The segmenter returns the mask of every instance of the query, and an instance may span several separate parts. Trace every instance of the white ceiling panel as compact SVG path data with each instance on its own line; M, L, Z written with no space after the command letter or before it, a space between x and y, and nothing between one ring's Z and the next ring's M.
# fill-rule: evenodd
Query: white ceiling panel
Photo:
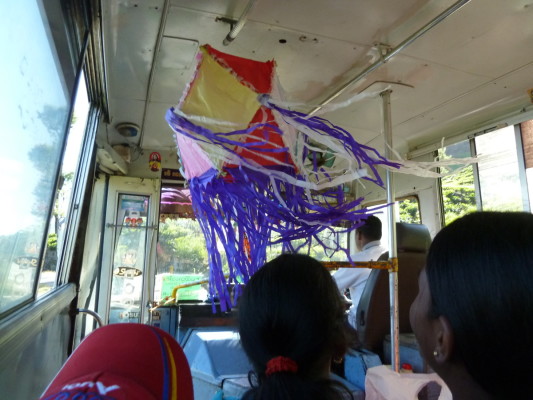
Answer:
M479 76L469 74L436 64L428 64L412 58L398 55L383 67L369 75L356 86L338 98L336 102L341 102L365 89L363 93L374 94L376 98L379 92L389 87L392 91L391 100L392 122L394 126L413 118L448 101L459 93L474 89L485 81ZM364 99L346 110L342 109L327 115L342 125L355 126L369 130L373 127L376 132L381 129L381 115L380 108L372 112L365 104L372 99ZM449 84L436 90L435 79L445 79ZM413 86L413 88L405 87L393 84L381 83L386 81L393 82L401 82Z
M230 25L224 22L217 21L218 14L204 13L184 8L174 7L170 7L165 26L164 36L175 37L186 39L195 40L202 44L208 43L216 47L220 47L224 38L230 30Z
M156 58L155 67L150 94L150 101L177 104L187 84L192 78L198 50L198 42L179 38L163 37L159 52Z
M439 8L452 1L404 0L400 1L380 0L337 0L333 1L315 0L307 0L303 6L301 1L273 0L269 1L258 1L249 14L249 20L304 33L312 33L316 35L367 46L380 41L396 28L405 24L414 14L418 14L422 10L436 7L431 4L440 4Z
M229 25L215 20L215 16L211 14L199 14L198 12L172 7L166 24L165 35L170 36L188 38L196 36L202 44L209 44L218 50L242 57L249 58L260 61L276 60L278 74L282 88L286 91L287 98L291 100L310 100L319 95L329 86L333 84L355 65L370 57L364 57L369 49L364 47L354 45L346 41L335 41L329 38L316 35L310 36L291 30L277 28L265 24L248 21L238 37L230 46L224 47L222 42L229 30ZM198 34L198 26L205 26L205 33ZM331 63L334 58L336 63Z
M153 149L157 149L175 147L174 133L165 120L165 115L168 109L174 105L171 104L159 103L151 102L147 109L144 129L141 146L144 148Z
M109 92L116 98L146 100L147 89L154 56L155 49L163 8L163 0L149 0L145 1L103 1L103 5L105 46L106 56L107 83Z
M284 91L287 99L293 101L309 101L319 96L331 86L338 84L346 73L353 69L354 65L358 65L365 56L369 49L364 47L354 46L348 42L338 42L325 37L303 35L299 32L289 31L284 29L272 28L267 25L251 23L246 25L255 33L248 35L243 35L238 42L233 43L226 48L219 46L220 51L233 51L239 49L241 54L245 57L261 61L272 59L276 60L276 69L280 84Z
M424 36L404 50L404 54L451 67L463 71L491 78L497 78L508 72L511 65L520 66L531 62L533 51L533 3L529 0L482 1L474 0L466 5Z
M488 121L499 122L502 116L513 115L518 115L523 112L533 110L533 106L528 98L527 89L533 88L533 63L518 71L503 78L484 84L461 96L411 120L406 121L395 128L398 134L409 139L409 147L413 148L446 137L484 127Z

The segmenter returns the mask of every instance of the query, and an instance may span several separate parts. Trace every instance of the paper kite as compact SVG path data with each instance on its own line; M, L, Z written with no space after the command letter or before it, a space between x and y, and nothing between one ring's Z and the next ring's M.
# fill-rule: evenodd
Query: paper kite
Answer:
M169 109L165 117L174 132L184 175L188 182L194 211L205 235L209 256L211 297L219 297L221 310L227 310L238 296L237 292L231 301L228 285L246 282L266 260L266 248L273 243L282 243L284 251L297 251L309 244L321 232L345 221L352 231L369 215L367 209L357 209L363 198L347 201L343 187L357 179L365 179L384 186L376 169L377 165L399 166L385 159L374 149L356 142L350 133L322 118L312 117L280 106L281 94L276 82L274 61L260 62L224 54L205 44L201 49L195 74L177 107ZM227 257L229 271L224 271L220 251L222 246ZM304 244L297 248L293 248L292 241L303 238Z

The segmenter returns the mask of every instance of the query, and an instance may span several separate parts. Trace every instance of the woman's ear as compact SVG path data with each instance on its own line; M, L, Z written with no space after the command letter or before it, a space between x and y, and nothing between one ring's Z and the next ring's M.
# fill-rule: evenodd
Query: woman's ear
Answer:
M451 325L449 321L446 317L442 315L435 319L434 323L435 343L435 349L433 355L437 363L441 364L451 360L454 348L454 338L453 331Z

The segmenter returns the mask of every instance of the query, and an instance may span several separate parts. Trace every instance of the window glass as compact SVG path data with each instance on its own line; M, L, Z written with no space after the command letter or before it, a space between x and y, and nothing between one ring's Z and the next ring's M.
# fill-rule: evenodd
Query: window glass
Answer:
M414 196L410 196L397 201L397 207L399 215L398 221L403 222L410 223L414 223L421 224L420 209L419 204L418 197Z
M159 300L171 295L172 291L175 286L193 282L207 280L209 275L208 257L204 235L197 221L191 218L184 218L172 217L167 214L161 216L159 226L159 236L157 248L157 266L154 299ZM208 295L206 284L180 289L178 295L180 300L206 300ZM221 255L225 260L225 255L222 251Z
M441 168L441 172L455 172L441 179L442 198L444 213L444 221L446 225L459 217L466 214L477 210L476 195L480 199L480 203L483 210L511 211L523 211L522 189L520 182L518 156L515 137L514 126L511 126L478 136L473 139L479 160L477 166L480 193L476 193L473 166L463 167L447 167ZM463 141L439 150L440 159L471 157L470 141Z
M80 80L75 102L67 140L67 144L63 159L59 184L56 193L56 197L50 220L46 246L45 258L39 280L37 292L38 296L46 293L56 285L57 268L65 241L65 229L67 225L68 211L71 205L73 186L79 159L89 111L89 104L84 76L82 75Z
M126 322L140 322L140 316L143 288L143 279L145 275L145 253L147 245L147 225L150 197L142 195L120 194L119 196L116 223L116 231L111 296L111 301L109 323Z
M461 169L458 166L441 167L441 173L451 173L441 179L442 200L444 212L444 220L445 226L454 220L470 212L476 211L476 195L474 181L474 171L472 166L468 166ZM452 158L462 158L471 157L471 153L469 141L464 141L446 147L443 149L439 150L439 159L444 160Z
M346 261L347 257L345 252L341 250L337 250L337 246L344 249L348 248L348 236L347 229L343 227L332 227L334 228L324 230L317 234L318 239L313 239L310 245L303 246L305 241L303 240L297 240L290 242L294 249L301 253L309 254L312 257L320 261ZM274 258L282 253L282 244L275 244L267 248L267 260ZM327 249L324 251L323 243Z
M0 314L33 297L36 278L45 241L49 214L55 189L56 173L63 145L69 111L69 103L73 82L65 78L66 72L61 69L68 50L64 48L56 48L48 21L39 2L31 1L16 2L4 1L0 3L0 25L3 33L0 37L0 54L10 59L2 64L2 72L0 76L0 108L2 112L2 145L0 149L0 165L3 171L0 175L0 186L4 191L0 205L2 224L0 228Z
M154 297L156 302L171 295L174 286L200 281L208 281L209 271L207 249L205 239L199 224L194 218L190 197L189 189L174 185L162 185L157 251L156 258L157 262ZM208 296L207 283L184 288L178 290L178 297L179 301L188 300L206 300ZM224 264L226 264L225 254L222 250L221 254Z
M421 223L419 201L417 196L407 196L409 197L402 198L395 202L394 208L395 216L395 221L411 223ZM381 245L388 249L389 249L389 234L390 230L389 226L388 207L383 207L384 203L370 205L367 210L371 211L375 210L377 212L374 215L379 218L382 224L382 232ZM355 249L355 242L352 247Z
M170 295L175 286L192 282L207 281L209 276L208 256L204 236L199 224L195 219L191 204L189 190L178 186L164 185L162 189L160 209L160 218L158 234L157 257L157 266L154 299L158 301ZM331 230L326 230L319 234L319 240L331 248L336 247L336 241L345 249L348 245L348 235L345 228L339 227ZM178 290L179 300L206 300L208 295L208 283ZM310 249L310 255L320 260L327 260L346 261L346 254L342 251L324 251L318 242L312 242ZM267 261L281 253L282 249L281 243L267 248ZM221 245L220 252L222 259L223 265L227 265L227 258ZM302 242L295 241L292 245L296 248ZM307 253L308 246L299 250Z
M506 211L523 211L522 194L520 180L515 137L514 126L510 126L505 128L482 135L475 138L476 150L477 154L481 156L478 166L482 206L483 210Z

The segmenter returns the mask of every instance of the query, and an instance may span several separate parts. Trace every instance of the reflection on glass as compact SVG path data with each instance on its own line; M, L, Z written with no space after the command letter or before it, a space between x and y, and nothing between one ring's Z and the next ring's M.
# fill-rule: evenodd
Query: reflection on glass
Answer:
M482 156L478 164L481 193L481 197L483 210L506 211L522 211L523 209L521 186L519 176L519 168L517 158L516 144L514 131L514 127L510 126L475 138L476 148L477 154Z
M6 259L11 262L7 265L2 263L3 273L3 280L1 290L2 295L1 300L0 311L4 311L31 296L33 284L38 266L39 256L39 245L31 240L32 236L25 232L18 232L14 237L14 241L7 241L2 237L2 245L7 245L12 244L12 249L11 256Z
M161 214L159 226L159 234L157 248L157 266L154 299L158 301L170 296L174 287L179 285L208 279L209 271L207 250L204 236L198 221L188 218L176 218L177 214L170 214L168 209L166 214ZM208 295L207 284L180 289L178 293L179 300L206 300Z
M459 166L449 166L447 167L441 167L441 173L448 173L455 172L452 174L441 178L442 200L444 211L444 218L445 226L454 220L470 212L476 211L476 195L475 191L473 167L469 166L461 169ZM439 151L439 158L442 160L453 158L465 158L471 156L469 141L463 141L447 147Z
M157 257L154 299L159 301L171 295L174 287L183 284L208 280L209 270L207 249L204 235L198 222L194 217L189 189L175 185L165 184L161 190L160 212L157 251ZM208 284L202 284L180 289L177 294L179 302L185 300L205 301L208 297ZM224 250L221 254L224 268L227 268L227 260Z
M414 223L421 224L420 210L418 198L414 196L411 196L400 200L396 202L396 209L399 213L399 217L397 220L400 222L410 223Z
M394 205L395 221L399 222L414 223L421 223L419 202L417 196L410 196L396 201ZM382 222L382 236L380 240L382 246L388 249L390 248L389 243L390 238L389 237L389 206L384 207L386 203L375 204L368 207L368 211L375 211L374 215ZM355 248L355 243L353 243L351 248Z
M61 64L50 34L50 29L45 16L41 14L40 2L0 2L0 23L6 35L0 35L0 53L9 59L2 63L2 73L0 77L0 108L2 112L2 145L0 149L0 187L6 191L1 198L0 206L2 221L0 228L0 312L4 312L26 300L33 297L34 283L45 236L48 217L55 188L55 175L64 138L69 109L71 82L66 82L62 71L58 69Z
M82 145L89 109L89 105L84 76L82 74L79 84L74 106L74 110L67 139L67 146L62 160L60 181L57 190L55 203L52 211L47 239L45 257L38 283L37 296L43 295L55 287L58 263L58 258L61 254L65 238L65 229L68 223L67 217L71 204L72 191Z
M147 237L147 222L149 203L149 196L124 194L120 194L116 223L116 232L112 278L111 303L109 323L126 322L140 322L140 314L142 301L143 283L145 268L145 253Z
M298 249L298 252L308 254L312 257L320 261L347 261L347 254L342 249L348 249L348 237L347 228L341 227L332 227L324 230L317 234L317 238L312 240L310 246L298 247L303 245L305 241L303 240L295 240L291 242L294 249ZM274 258L282 253L282 243L278 243L267 247L267 261ZM276 240L273 236L273 241L277 241Z

